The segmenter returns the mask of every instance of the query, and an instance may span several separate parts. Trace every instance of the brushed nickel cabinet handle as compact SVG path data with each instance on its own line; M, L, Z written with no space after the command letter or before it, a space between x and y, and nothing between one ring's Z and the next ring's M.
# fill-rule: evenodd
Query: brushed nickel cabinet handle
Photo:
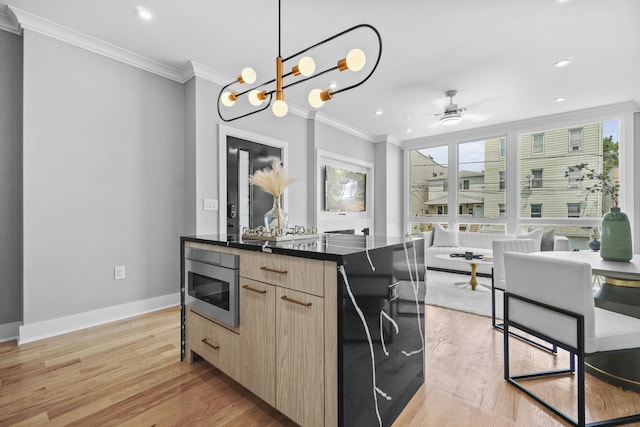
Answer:
M270 268L265 266L261 266L260 269L264 271L267 271L282 274L286 274L289 272L286 270L279 270Z
M218 345L214 345L208 342L206 338L204 338L200 341L204 344L210 347L215 350L217 350L221 347Z
M308 307L312 306L312 302L305 303L303 302L298 301L294 299L289 298L286 296L282 296L281 299L287 301L297 304L307 307Z
M245 289L258 293L262 294L266 294L268 292L265 290L261 290L253 288L247 285L245 285L241 286Z

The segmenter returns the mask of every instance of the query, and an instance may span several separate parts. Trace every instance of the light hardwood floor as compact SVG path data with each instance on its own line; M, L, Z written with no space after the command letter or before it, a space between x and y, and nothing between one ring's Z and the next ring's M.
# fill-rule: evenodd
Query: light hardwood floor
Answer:
M291 422L216 369L201 360L191 366L179 361L179 309L173 308L20 346L12 342L0 343L0 426L24 425L131 426L290 426ZM560 426L564 424L502 380L502 335L490 327L490 319L450 310L426 306L426 382L393 426ZM625 392L588 376L589 403L594 409L587 418L624 415L640 410L640 394ZM556 359L514 339L515 354L539 365L551 365L566 360L562 356ZM558 398L571 408L572 396L570 379L563 378L541 388L552 398Z

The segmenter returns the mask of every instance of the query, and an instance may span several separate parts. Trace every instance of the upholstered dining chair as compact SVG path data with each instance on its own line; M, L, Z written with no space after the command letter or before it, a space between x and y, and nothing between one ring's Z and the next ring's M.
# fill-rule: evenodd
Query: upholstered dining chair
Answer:
M496 329L503 330L503 323L496 322L496 291L506 292L507 287L505 278L504 259L505 252L531 253L539 250L534 240L530 239L509 239L507 240L495 240L492 242L493 250L493 267L491 292L492 302L492 324ZM542 349L553 352L557 351L556 347L550 344L538 342L514 331L510 331L512 335Z
M617 425L640 421L640 414L594 422L586 425L585 356L626 349L640 349L640 319L595 307L593 294L591 266L586 263L555 259L540 255L505 252L504 257L505 277L509 285L504 295L504 379L574 426ZM569 368L512 375L510 371L509 331L512 326L546 341L553 343L570 353ZM565 374L573 375L577 370L577 420L563 412L524 386L525 380ZM518 366L528 366L529 360L523 362Z

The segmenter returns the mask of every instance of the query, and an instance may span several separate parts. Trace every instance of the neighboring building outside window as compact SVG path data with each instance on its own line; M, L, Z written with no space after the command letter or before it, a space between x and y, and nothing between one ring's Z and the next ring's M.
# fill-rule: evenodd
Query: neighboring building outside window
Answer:
M544 154L544 134L540 133L541 134L536 134L532 135L531 151L532 155L539 154Z
M499 153L500 158L505 158L506 156L506 138L500 138L499 141L500 146L499 151L500 155Z
M441 184L443 184L443 191L448 191L448 181L445 181Z
M567 203L567 211L568 215L566 215L570 218L579 218L580 216L581 208L581 204L579 203Z
M505 190L506 187L505 182L505 171L499 171L499 190Z
M583 128L578 128L574 129L569 129L569 151L581 151L583 148Z
M506 208L505 204L499 204L498 207L499 217L506 217Z
M541 218L542 216L542 204L532 204L531 207L531 218Z
M543 169L532 169L531 172L532 172L531 187L532 189L537 188L535 189L543 188Z

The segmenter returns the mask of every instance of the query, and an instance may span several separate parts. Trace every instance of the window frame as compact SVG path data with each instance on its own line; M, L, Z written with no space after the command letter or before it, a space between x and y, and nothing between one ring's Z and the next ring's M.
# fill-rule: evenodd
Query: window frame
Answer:
M500 171L498 172L499 176L498 183L499 181L499 191L505 191L506 189L506 171Z
M543 204L541 203L534 203L530 205L530 217L533 218L542 218L543 216ZM539 212L536 212L534 217L534 211L533 213L534 206L539 207Z
M537 168L535 169L531 169L531 175L532 177L530 183L530 188L531 190L538 189L543 189L544 187L543 182L545 181L543 180L544 174L544 168ZM540 170L540 175L538 179L536 176L536 172ZM539 185L534 185L534 182L539 182Z
M544 148L545 142L544 133L537 133L531 135L531 154L532 156L539 155L543 155L545 151L545 146ZM536 139L537 136L541 137L541 150L538 152L534 150Z
M570 128L568 131L568 151L571 152L581 152L583 151L584 143L584 130L583 126L578 128ZM573 149L573 145L572 134L575 131L579 131L580 133L579 145L577 149Z
M578 203L573 202L571 203L567 203L567 218L581 218L582 211L581 210L582 204L578 202ZM572 206L573 208L577 207L577 216L573 215L571 215L571 210Z

